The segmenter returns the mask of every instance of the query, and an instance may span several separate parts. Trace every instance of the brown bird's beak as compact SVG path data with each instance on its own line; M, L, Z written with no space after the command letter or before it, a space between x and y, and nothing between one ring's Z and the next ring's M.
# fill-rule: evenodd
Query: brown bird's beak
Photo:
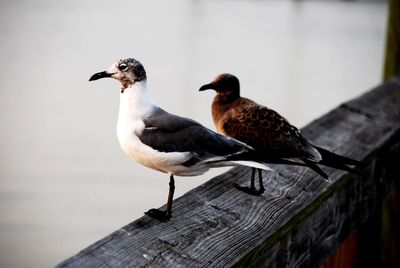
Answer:
M89 81L92 81L97 80L103 78L108 78L112 76L112 74L107 72L108 71L102 71L104 72L99 72L92 75L89 79Z
M202 91L210 89L215 89L215 85L211 82L212 83L206 84L200 87L199 91Z

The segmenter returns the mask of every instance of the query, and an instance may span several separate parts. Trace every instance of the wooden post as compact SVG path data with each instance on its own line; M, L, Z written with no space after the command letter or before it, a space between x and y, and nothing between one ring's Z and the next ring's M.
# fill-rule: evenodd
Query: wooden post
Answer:
M385 81L396 75L400 75L400 0L390 0L389 7L389 13L387 29L386 51L383 77L384 81Z
M363 164L361 174L356 175L329 168L323 169L332 179L329 183L308 168L279 165L270 165L275 170L263 173L266 192L260 196L252 196L237 190L233 185L249 183L251 168L238 167L212 179L175 200L173 218L167 222L161 222L145 216L116 231L61 263L58 267L243 267L319 267L336 250L342 251L363 252L362 244L373 243L374 239L369 233L370 227L360 228L364 224L368 224L379 211L385 201L400 185L400 78L394 79L340 106L302 129L303 134L317 144L342 155L361 160ZM365 255L349 256L347 263L360 263L358 256L380 260L378 249ZM340 246L348 238L351 243Z
M383 202L377 206L372 216L359 226L339 247L321 266L321 268L343 268L366 267L373 267L396 268L400 267L399 245L400 241L400 233L399 229L400 223L400 203L398 197L399 189L390 193L387 199L383 198ZM399 165L400 160L389 153L386 158L381 158L379 162L393 162L387 166ZM400 144L399 142L392 147L393 150L400 152ZM385 191L382 189L378 190L378 192Z
M383 261L384 267L391 267L396 268L400 267L400 258L399 254L400 250L400 206L399 191L398 191L391 194L384 204L382 216L381 218L382 222L381 237L381 256Z

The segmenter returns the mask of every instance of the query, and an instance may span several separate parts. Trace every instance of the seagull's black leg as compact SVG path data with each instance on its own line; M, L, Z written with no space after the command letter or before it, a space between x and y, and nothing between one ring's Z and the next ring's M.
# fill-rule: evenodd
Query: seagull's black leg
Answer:
M170 177L169 187L169 191L167 203L166 214L166 216L169 220L172 216L172 207L173 199L175 188L175 183L174 178L172 173Z
M256 195L258 196L264 193L265 189L263 185L262 176L262 170L260 169L252 168L252 172L251 176L250 187L246 187L235 184L234 186L239 190L252 195ZM259 183L260 189L258 190L256 189L255 184L255 176L256 170L258 170L259 178Z
M170 176L169 189L168 198L166 207L166 211L164 211L157 209L151 209L147 212L145 214L151 217L161 221L168 221L172 216L172 207L173 199L175 188L175 183L174 178L172 173Z

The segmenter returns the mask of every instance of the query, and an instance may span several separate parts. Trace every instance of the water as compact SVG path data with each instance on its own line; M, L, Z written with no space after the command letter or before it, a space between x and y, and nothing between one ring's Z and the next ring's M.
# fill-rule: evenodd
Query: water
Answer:
M119 96L119 87L116 81L106 80L88 83L89 76L106 68L118 58L133 57L141 60L147 70L153 97L161 106L174 113L194 118L213 129L210 113L212 92L200 93L196 90L221 72L230 72L240 77L244 95L278 110L297 126L302 126L346 100L356 96L380 82L382 70L387 2L297 1L178 1L29 1L0 2L0 60L1 64L0 81L1 162L0 168L0 267L51 267L109 233L141 216L148 208L161 206L166 201L168 176L135 164L120 150L115 133ZM222 171L218 170L195 178L177 178L177 197Z

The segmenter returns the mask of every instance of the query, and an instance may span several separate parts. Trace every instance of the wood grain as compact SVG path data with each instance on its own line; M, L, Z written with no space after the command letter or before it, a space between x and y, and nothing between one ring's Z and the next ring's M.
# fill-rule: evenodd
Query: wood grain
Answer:
M329 183L307 168L299 167L273 165L273 172L263 172L266 191L262 196L250 196L233 188L233 183L248 184L251 170L243 167L234 168L194 189L174 201L173 217L169 222L161 223L146 216L136 220L90 246L57 266L60 267L248 267L318 267L358 225L366 220L389 192L399 186L399 181L395 176L399 174L400 152L395 145L400 139L400 80L396 78L340 106L306 126L302 131L305 136L320 146L349 157L362 160L363 166L361 174L356 175L329 168L323 170L333 179Z

